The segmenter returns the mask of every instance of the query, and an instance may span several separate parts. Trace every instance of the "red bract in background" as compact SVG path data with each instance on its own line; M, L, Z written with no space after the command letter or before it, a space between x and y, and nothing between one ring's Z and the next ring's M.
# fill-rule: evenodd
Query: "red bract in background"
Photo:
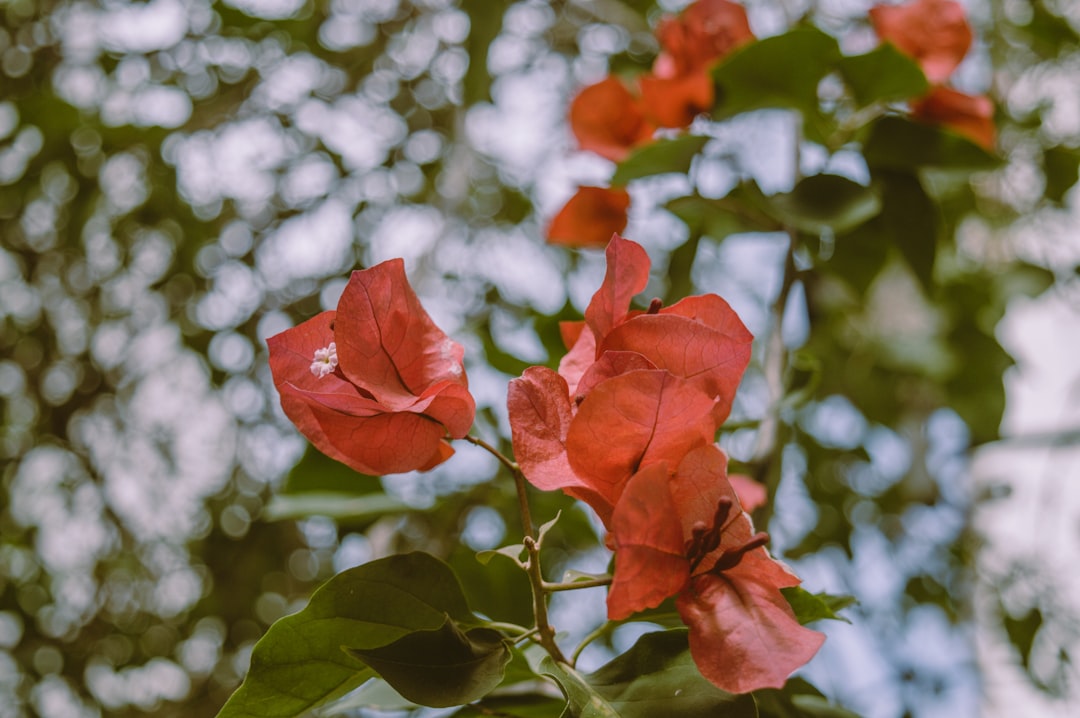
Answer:
M463 349L435 326L407 282L402 261L398 258L352 274L335 311L328 311L269 339L270 364L284 411L306 437L323 452L362 473L381 474L430 469L454 454L445 437L462 438L472 425L475 410L462 363Z

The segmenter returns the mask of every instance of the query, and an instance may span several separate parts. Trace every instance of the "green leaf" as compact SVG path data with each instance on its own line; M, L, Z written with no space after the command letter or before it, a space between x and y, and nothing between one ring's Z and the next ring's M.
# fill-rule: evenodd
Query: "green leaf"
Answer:
M461 582L469 604L474 610L487 616L493 620L514 623L520 625L531 625L533 619L532 608L532 593L527 574L520 563L502 560L486 564L482 562L483 558L463 545L457 545L447 559ZM523 552L523 548L519 543L518 548Z
M770 215L769 200L753 181L737 185L722 199L707 199L696 195L674 199L665 204L666 209L687 224L692 234L698 234L721 240L731 234L743 232L760 232L779 231L783 227Z
M406 699L425 706L442 707L461 705L483 697L501 683L506 664L511 660L509 645L497 631L481 627L462 632L448 616L440 628L429 631L415 631L386 646L370 649L349 649L349 653L364 661Z
M908 119L890 115L880 118L872 127L864 146L864 156L870 168L911 171L923 168L934 168L970 171L992 169L1000 165L1002 160L966 138L947 130L918 123Z
M717 103L712 114L717 119L756 109L769 108L789 108L799 110L807 117L816 117L819 112L817 89L820 80L831 71L840 54L836 39L814 27L798 27L784 34L749 43L727 57L712 72L717 85Z
M540 672L553 678L561 688L567 700L567 704L560 718L621 718L618 712L598 693L590 685L580 673L566 664L557 663L549 656L545 656L539 666Z
M1059 205L1064 203L1065 195L1077 182L1080 172L1080 152L1073 149L1059 146L1045 149L1043 153L1043 166L1046 183L1044 194L1046 198Z
M787 600L800 623L804 625L819 620L829 619L851 623L848 619L835 613L858 602L853 596L843 595L831 595L826 593L812 594L800 587L781 588L781 592Z
M476 559L481 563L485 565L489 564L492 559L497 556L503 556L510 559L523 569L526 567L526 560L521 557L525 550L525 546L519 543L501 547L497 549L483 550L476 553Z
M758 707L760 718L859 718L855 713L831 703L813 686L804 680L794 677L781 689L769 689L753 692Z
M386 514L403 512L413 510L409 505L398 499L382 493L375 493L359 496L348 494L326 492L320 493L308 493L274 496L263 511L263 519L270 521L304 518L315 515L327 516L342 521L367 521Z
M774 216L786 225L805 232L819 235L826 231L843 232L854 228L878 214L883 206L881 200L871 188L860 185L847 178L835 175L821 174L802 179L791 192L769 197Z
M711 138L707 136L687 135L677 138L656 140L634 151L623 161L619 163L611 180L612 186L623 186L632 180L647 176L669 173L684 174L688 172L694 158Z
M882 236L897 248L925 290L931 292L933 285L933 270L936 257L939 231L937 206L926 192L918 178L912 174L900 172L877 171L872 174L884 201L879 221L876 225Z
M686 628L645 634L628 651L584 678L588 683L623 718L652 718L663 715L678 716L682 718L758 718L754 699L749 695L736 695L720 690L701 675L689 652Z
M379 477L361 474L320 452L310 445L304 455L289 474L280 494L325 493L364 495L383 492Z
M412 553L392 556L344 571L319 588L302 611L276 621L254 648L247 677L219 713L219 718L292 718L354 690L375 674L372 668L343 648L370 649L384 647L414 632L442 629L448 617L464 624L480 623L470 612L457 579L445 563L425 553Z
M923 95L928 91L929 87L926 77L917 63L890 43L886 42L870 52L862 55L844 57L839 60L838 67L860 108L874 103L896 101Z
M487 59L490 46L501 30L504 12L509 3L505 0L462 0L461 8L469 17L470 29L465 45L469 60L469 65L463 80L463 97L466 108L478 102L490 101L490 92L492 76L487 67Z
M494 716L501 718L551 718L560 714L563 709L564 701L537 694L492 696L470 705L452 714L452 718L490 718Z

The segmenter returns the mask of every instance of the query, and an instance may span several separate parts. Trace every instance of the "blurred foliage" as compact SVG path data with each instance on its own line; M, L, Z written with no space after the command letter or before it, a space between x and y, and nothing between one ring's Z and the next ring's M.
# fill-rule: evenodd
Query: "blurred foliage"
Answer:
M480 434L500 436L503 398L491 388L533 363L556 363L562 350L557 322L580 318L579 279L595 277L594 259L539 247L539 228L552 206L556 156L571 148L560 120L573 89L605 72L648 68L657 50L649 28L662 12L652 1L383 0L78 2L9 0L0 5L0 595L0 718L32 715L213 716L240 682L256 642L277 618L300 608L317 584L362 561L421 548L453 566L472 609L497 620L520 622L527 586L509 561L480 566L472 551L513 542L520 534L514 492L505 472L461 448L462 461L424 477L360 478L307 449L278 411L264 356L265 337L334 303L346 271L403 252L414 282L467 346L481 399ZM888 667L908 712L917 711L919 679L947 681L939 665L915 665L899 640L923 607L936 605L960 633L972 618L968 597L977 584L1009 601L992 613L1035 685L1066 702L1077 690L1067 679L1069 630L1069 605L1009 593L1026 557L976 584L964 521L972 507L961 468L971 446L997 440L1009 358L994 332L1011 299L1069 281L1060 267L1042 267L1013 240L1017 226L1075 205L1080 129L1057 107L1075 84L1080 35L1065 2L994 3L977 14L986 44L972 74L992 76L1004 162L955 135L886 114L865 124L834 122L923 87L903 58L885 48L840 60L836 39L810 26L748 46L719 69L716 119L762 108L799 109L809 149L836 158L855 140L865 148L866 182L817 167L789 191L765 190L737 153L716 153L699 138L677 138L637 152L616 170L686 225L640 223L640 239L656 257L669 298L716 290L709 270L737 241L791 227L797 241L795 282L805 300L806 341L789 340L819 371L790 363L785 389L806 390L801 404L780 407L780 461L758 466L732 435L730 450L781 496L756 518L786 540L788 558L829 557L832 589L861 599L847 614ZM635 689L620 670L631 659L653 666L650 681L684 680L685 655L665 631L582 678L579 688L617 702ZM534 513L543 522L563 511L544 548L550 574L579 567L598 537L586 514L564 497L532 493ZM848 715L802 681L757 697L758 716ZM457 715L551 715L565 703L534 694L491 698ZM764 402L759 360L741 396L735 420L757 421ZM826 28L863 30L864 6L844 17L814 7L807 17ZM869 562L902 589L884 598L864 576ZM829 82L848 83L858 107L829 107ZM809 520L785 521L782 502L802 495ZM659 183L689 169L693 186L674 197ZM725 193L705 181L710 162L735 178ZM839 698L864 705L878 697L850 693ZM523 276L546 290L522 291ZM1042 649L1052 668L1030 661Z

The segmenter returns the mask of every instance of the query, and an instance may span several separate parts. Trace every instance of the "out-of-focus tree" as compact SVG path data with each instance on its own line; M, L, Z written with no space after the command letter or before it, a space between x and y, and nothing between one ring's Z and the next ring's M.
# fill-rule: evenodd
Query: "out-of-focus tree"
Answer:
M359 476L308 448L280 411L267 364L266 338L338 303L348 270L402 255L415 289L439 326L464 344L479 433L506 448L505 381L564 353L558 322L579 318L603 270L600 255L545 246L541 235L576 185L606 183L612 164L576 149L564 121L573 94L612 71L629 76L653 69L656 22L685 2L497 0L153 0L148 3L9 0L0 5L0 457L0 716L214 716L245 674L253 644L276 619L303 606L314 587L343 568L419 548L445 559L465 584L471 608L502 622L530 623L529 583L513 564L480 566L473 553L519 540L515 487L492 457L471 445L434 472L380 478ZM1033 681L1066 702L1076 697L1067 653L1076 641L1074 623L1063 603L1019 590L1026 554L973 581L967 456L972 447L997 440L1009 360L994 331L1012 297L1075 290L1072 259L1047 240L1074 223L1080 127L1069 107L1080 49L1076 11L1068 1L971 6L978 42L952 82L993 98L1000 162L945 133L875 115L908 91L874 83L891 65L835 68L841 51L809 38L800 59L757 81L781 78L795 66L821 80L800 103L755 102L752 68L724 65L728 96L692 128L708 141L631 155L614 169L633 201L626 235L644 244L655 262L650 291L671 301L699 291L728 297L760 341L723 440L735 463L765 482L771 502L754 515L811 588L859 598L808 674L828 695L870 715L918 714L930 705L972 707L977 686L969 633L972 591L997 596L986 620L998 620ZM781 36L802 20L843 39L844 56L866 55L878 45L863 3L762 2L747 3L758 37ZM533 511L541 522L563 513L544 544L548 570L604 570L608 560L586 511L563 496L535 493ZM553 622L579 639L602 623L602 615L555 602ZM581 663L598 666L640 634L616 628L591 644ZM904 62L886 50L877 61Z

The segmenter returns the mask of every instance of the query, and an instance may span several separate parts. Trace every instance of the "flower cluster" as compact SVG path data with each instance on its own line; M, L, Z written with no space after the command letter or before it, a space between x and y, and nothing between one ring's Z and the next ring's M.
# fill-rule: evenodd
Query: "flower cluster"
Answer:
M915 0L905 5L879 5L870 9L870 20L878 36L918 62L931 85L930 92L912 102L912 116L920 121L949 128L989 150L995 142L994 104L987 96L973 96L958 91L945 84L972 46L973 34L961 4L953 0Z
M569 105L569 123L581 149L593 152L616 163L622 161L634 150L653 141L657 128L685 128L700 114L713 108L715 88L710 72L713 65L736 49L754 39L744 7L729 0L697 0L678 16L663 18L655 31L661 48L651 72L638 77L636 87L630 88L614 75L582 89ZM547 227L548 242L575 246L602 247L613 233L623 232L627 222L628 196L622 188L581 187Z
M792 671L807 662L822 644L823 635L800 626L779 589L799 584L799 580L765 551L765 535L755 533L726 474L726 455L713 443L719 427L729 414L735 390L749 361L752 337L728 303L714 294L689 297L667 308L655 299L645 311L629 309L632 297L645 289L651 263L641 246L615 235L606 249L607 274L586 310L585 321L562 326L568 349L557 370L534 366L509 384L508 403L515 454L528 480L542 490L560 490L591 505L609 531L608 543L615 551L615 572L608 600L608 618L620 620L676 595L678 611L690 630L690 651L702 674L722 689L739 692L783 684Z

